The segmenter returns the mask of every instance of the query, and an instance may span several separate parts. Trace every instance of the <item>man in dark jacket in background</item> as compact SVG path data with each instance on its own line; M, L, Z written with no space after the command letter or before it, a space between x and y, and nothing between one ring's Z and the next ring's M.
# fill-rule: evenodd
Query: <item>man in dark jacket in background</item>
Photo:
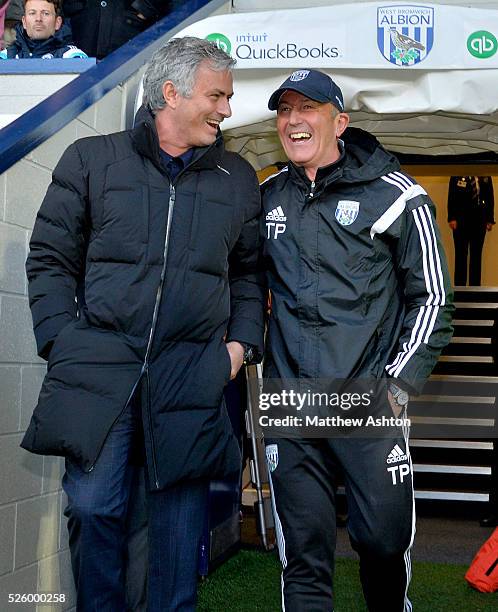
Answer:
M124 525L133 471L130 458L137 444L144 447L148 490L149 549L148 611L195 610L198 548L206 507L207 481L235 473L240 469L240 454L223 401L223 388L253 352L262 352L264 293L258 269L260 199L255 171L240 156L225 151L219 125L230 113L233 60L212 43L194 38L173 39L153 56L144 76L144 103L133 130L79 140L68 148L58 164L36 220L27 263L30 302L39 354L48 360L48 370L36 409L21 446L33 452L66 456L64 480L73 571L78 593L78 610L124 611L123 563Z
M448 223L453 234L455 254L455 261L454 284L458 286L466 286L468 281L469 286L481 286L482 254L486 233L492 230L494 223L494 195L492 179L490 176L452 176L449 183L448 198Z
M320 402L332 379L353 386L364 380L369 391L361 412L363 426L352 437L340 426L300 429L299 436L268 439L266 449L275 506L277 537L283 567L282 580L283 608L288 612L328 612L333 609L332 576L335 545L335 500L338 465L343 469L348 507L348 529L352 543L360 558L360 576L369 611L399 612L412 610L406 593L411 575L410 554L415 528L412 470L405 418L409 392L420 392L441 350L451 340L451 291L445 259L434 218L434 208L424 189L402 172L395 157L384 150L371 134L348 126L341 89L325 74L312 69L295 71L270 97L268 107L277 111L277 131L290 163L263 184L264 250L272 301L264 375L271 379L294 380L301 390L316 383ZM346 401L343 412L321 404L327 415L352 416L351 404ZM321 406L301 407L300 416Z
M9 47L0 54L1 59L18 59L39 58L43 59L64 58L84 58L88 56L82 51L72 44L72 35L69 26L63 23L60 13L60 5L59 0L26 0L24 7L24 14L22 18L22 23L18 23L15 28L16 34L16 39Z
M181 5L181 0L64 0L64 15L70 18L74 37L77 45L81 47L89 56L101 59L149 27L155 22L166 15L177 5Z

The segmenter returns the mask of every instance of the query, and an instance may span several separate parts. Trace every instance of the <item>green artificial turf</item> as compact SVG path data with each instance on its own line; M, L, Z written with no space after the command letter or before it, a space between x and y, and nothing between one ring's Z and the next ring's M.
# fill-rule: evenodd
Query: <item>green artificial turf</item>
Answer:
M198 608L198 612L280 612L280 566L276 554L243 550L220 567L200 585ZM468 586L464 578L467 567L460 565L452 565L416 562L413 566L413 577L409 593L415 612L498 612L498 593L490 594L479 593ZM336 595L335 612L365 612L366 608L363 602L358 574L358 562L352 559L336 559L335 586Z

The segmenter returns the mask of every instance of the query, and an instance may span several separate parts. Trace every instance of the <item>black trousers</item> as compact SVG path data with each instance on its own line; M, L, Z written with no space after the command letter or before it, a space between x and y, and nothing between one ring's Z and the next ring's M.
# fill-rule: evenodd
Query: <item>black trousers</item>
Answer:
M453 236L455 252L455 263L454 284L457 286L467 286L467 267L468 269L469 286L481 286L481 270L482 252L486 231L486 224L457 223L457 229L453 231Z
M339 463L344 471L348 508L348 530L353 548L359 553L361 582L368 609L374 612L400 612L413 609L406 595L411 574L410 550L415 532L414 498L412 480L412 466L406 441L400 429L400 437L363 439L342 438L330 439L277 439L266 442L278 545L283 568L282 577L283 610L287 612L330 612L333 608L333 573L336 538L335 479Z

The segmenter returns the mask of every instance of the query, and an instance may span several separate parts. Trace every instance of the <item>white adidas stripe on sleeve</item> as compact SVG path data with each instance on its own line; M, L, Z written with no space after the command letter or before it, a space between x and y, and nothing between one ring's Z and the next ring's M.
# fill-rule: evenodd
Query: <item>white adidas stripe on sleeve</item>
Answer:
M287 172L288 170L288 166L283 167L280 171L270 175L260 183L260 186L264 185L267 182L273 178L277 176L283 172Z
M408 344L404 343L403 347L392 364L386 366L387 372L394 377L398 376L422 343L427 344L434 327L440 307L445 304L446 298L444 289L441 265L432 218L427 204L412 211L420 240L422 252L422 261L425 284L428 296L425 305L420 307Z
M370 237L373 239L376 234L380 234L386 231L404 211L409 200L419 195L426 195L426 191L421 186L416 184L411 186L405 190L403 190L400 196L395 201L381 216L372 226L370 232ZM381 177L387 182L391 183L388 177ZM399 187L401 188L399 184L395 183L392 183Z

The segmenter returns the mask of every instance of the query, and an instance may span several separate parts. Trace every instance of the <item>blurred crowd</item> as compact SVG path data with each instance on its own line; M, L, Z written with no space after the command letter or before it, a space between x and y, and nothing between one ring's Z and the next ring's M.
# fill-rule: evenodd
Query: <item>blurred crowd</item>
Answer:
M180 0L0 0L0 57L7 59L14 58L89 57L103 58L129 40L169 13L175 6L181 4Z

